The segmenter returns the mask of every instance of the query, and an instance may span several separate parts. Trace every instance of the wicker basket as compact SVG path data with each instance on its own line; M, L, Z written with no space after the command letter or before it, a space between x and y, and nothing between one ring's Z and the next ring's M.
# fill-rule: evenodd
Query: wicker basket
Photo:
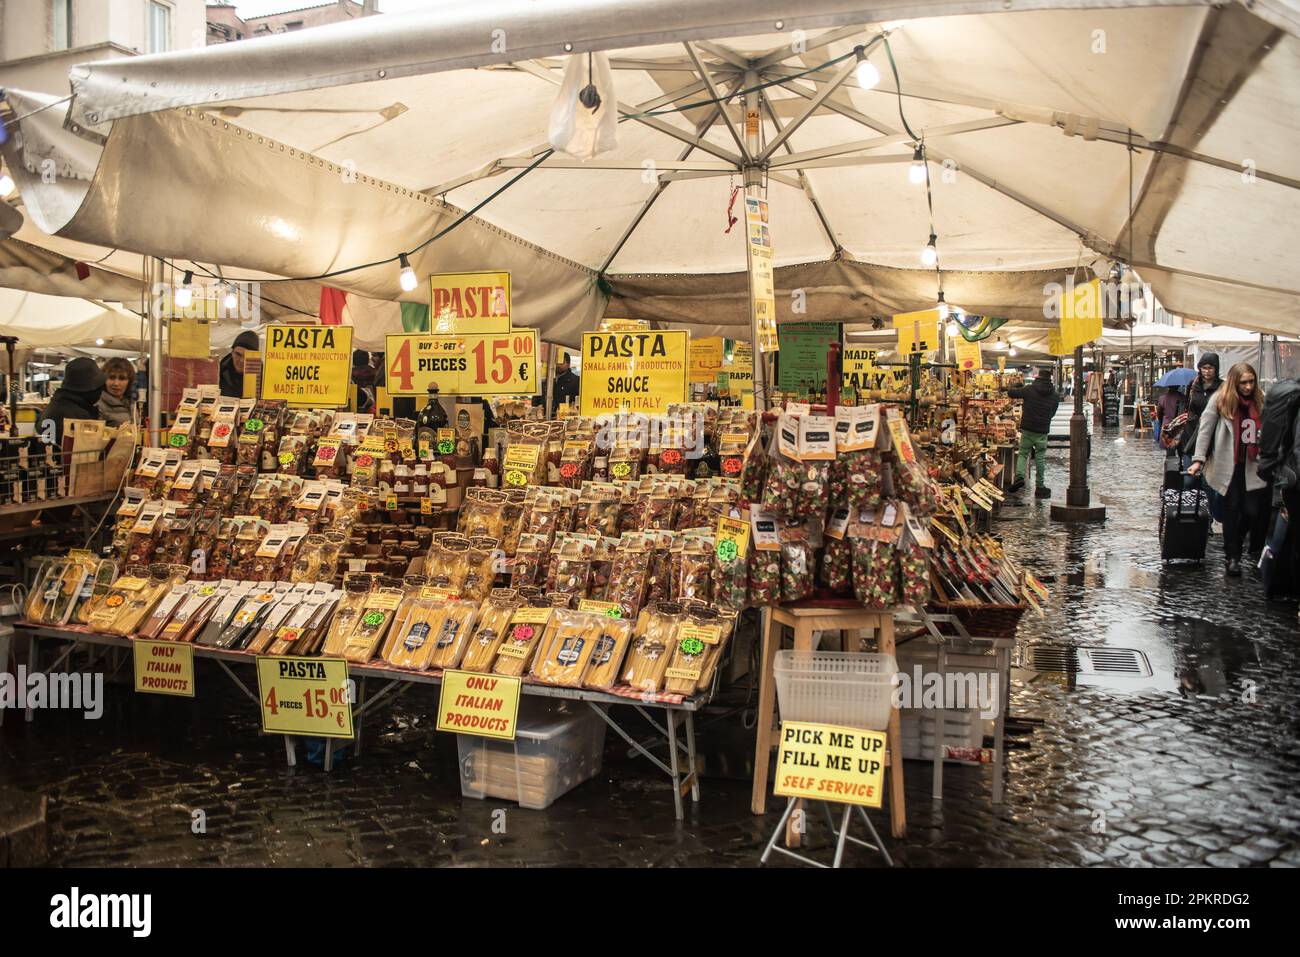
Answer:
M928 607L934 612L940 614L950 614L958 618L969 634L975 636L997 638L1014 638L1021 618L1027 608L1027 604L984 604L931 602Z

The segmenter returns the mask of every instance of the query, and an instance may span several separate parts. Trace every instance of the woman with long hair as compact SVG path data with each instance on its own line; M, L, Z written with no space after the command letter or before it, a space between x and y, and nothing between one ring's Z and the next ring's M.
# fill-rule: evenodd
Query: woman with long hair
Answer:
M102 368L105 378L104 390L97 404L102 419L110 425L117 426L135 421L135 386L136 374L133 366L126 358L114 357L107 360Z
M1248 363L1237 363L1231 367L1222 387L1206 406L1199 423L1192 463L1188 471L1192 476L1204 472L1206 483L1223 497L1223 532L1227 576L1240 576L1243 545L1249 533L1251 553L1261 551L1265 539L1270 502L1268 486L1259 476L1257 462L1263 398L1259 391L1256 371Z

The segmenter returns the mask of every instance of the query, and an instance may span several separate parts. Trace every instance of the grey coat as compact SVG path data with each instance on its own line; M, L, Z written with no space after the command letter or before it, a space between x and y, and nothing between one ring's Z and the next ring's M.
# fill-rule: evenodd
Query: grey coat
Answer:
M129 399L130 391L120 399L115 398L105 389L97 403L97 407L101 417L108 425L117 426L133 421L134 405Z
M1235 437L1233 433L1233 422L1220 416L1217 400L1211 399L1200 419L1193 461L1204 463L1204 474L1207 484L1220 494L1226 495L1233 476ZM1265 488L1267 484L1259 477L1257 461L1247 458L1245 468L1245 482L1247 491ZM1211 453L1211 440L1214 448Z

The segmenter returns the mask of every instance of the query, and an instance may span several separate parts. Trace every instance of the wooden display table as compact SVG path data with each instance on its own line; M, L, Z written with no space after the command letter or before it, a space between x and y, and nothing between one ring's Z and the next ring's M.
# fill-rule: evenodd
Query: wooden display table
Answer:
M773 726L775 703L774 664L781 637L780 628L787 625L794 630L794 650L813 651L813 632L825 630L858 633L870 631L878 633L878 652L886 655L895 656L894 609L872 610L859 607L785 607L766 610L767 624L763 637L757 735L751 811L756 814L765 814L768 788L768 772L772 748L778 743ZM906 828L903 765L898 710L893 709L888 724L888 760L891 831L895 838L904 836Z

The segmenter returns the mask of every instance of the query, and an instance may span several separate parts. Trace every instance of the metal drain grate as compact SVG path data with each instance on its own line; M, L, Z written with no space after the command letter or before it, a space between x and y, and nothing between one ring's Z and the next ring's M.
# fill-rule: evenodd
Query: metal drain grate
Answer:
M1031 671L1083 675L1119 675L1152 677L1153 671L1145 654L1134 649L1106 647L1083 647L1046 643L1035 643L1027 646L1024 658L1024 667Z

